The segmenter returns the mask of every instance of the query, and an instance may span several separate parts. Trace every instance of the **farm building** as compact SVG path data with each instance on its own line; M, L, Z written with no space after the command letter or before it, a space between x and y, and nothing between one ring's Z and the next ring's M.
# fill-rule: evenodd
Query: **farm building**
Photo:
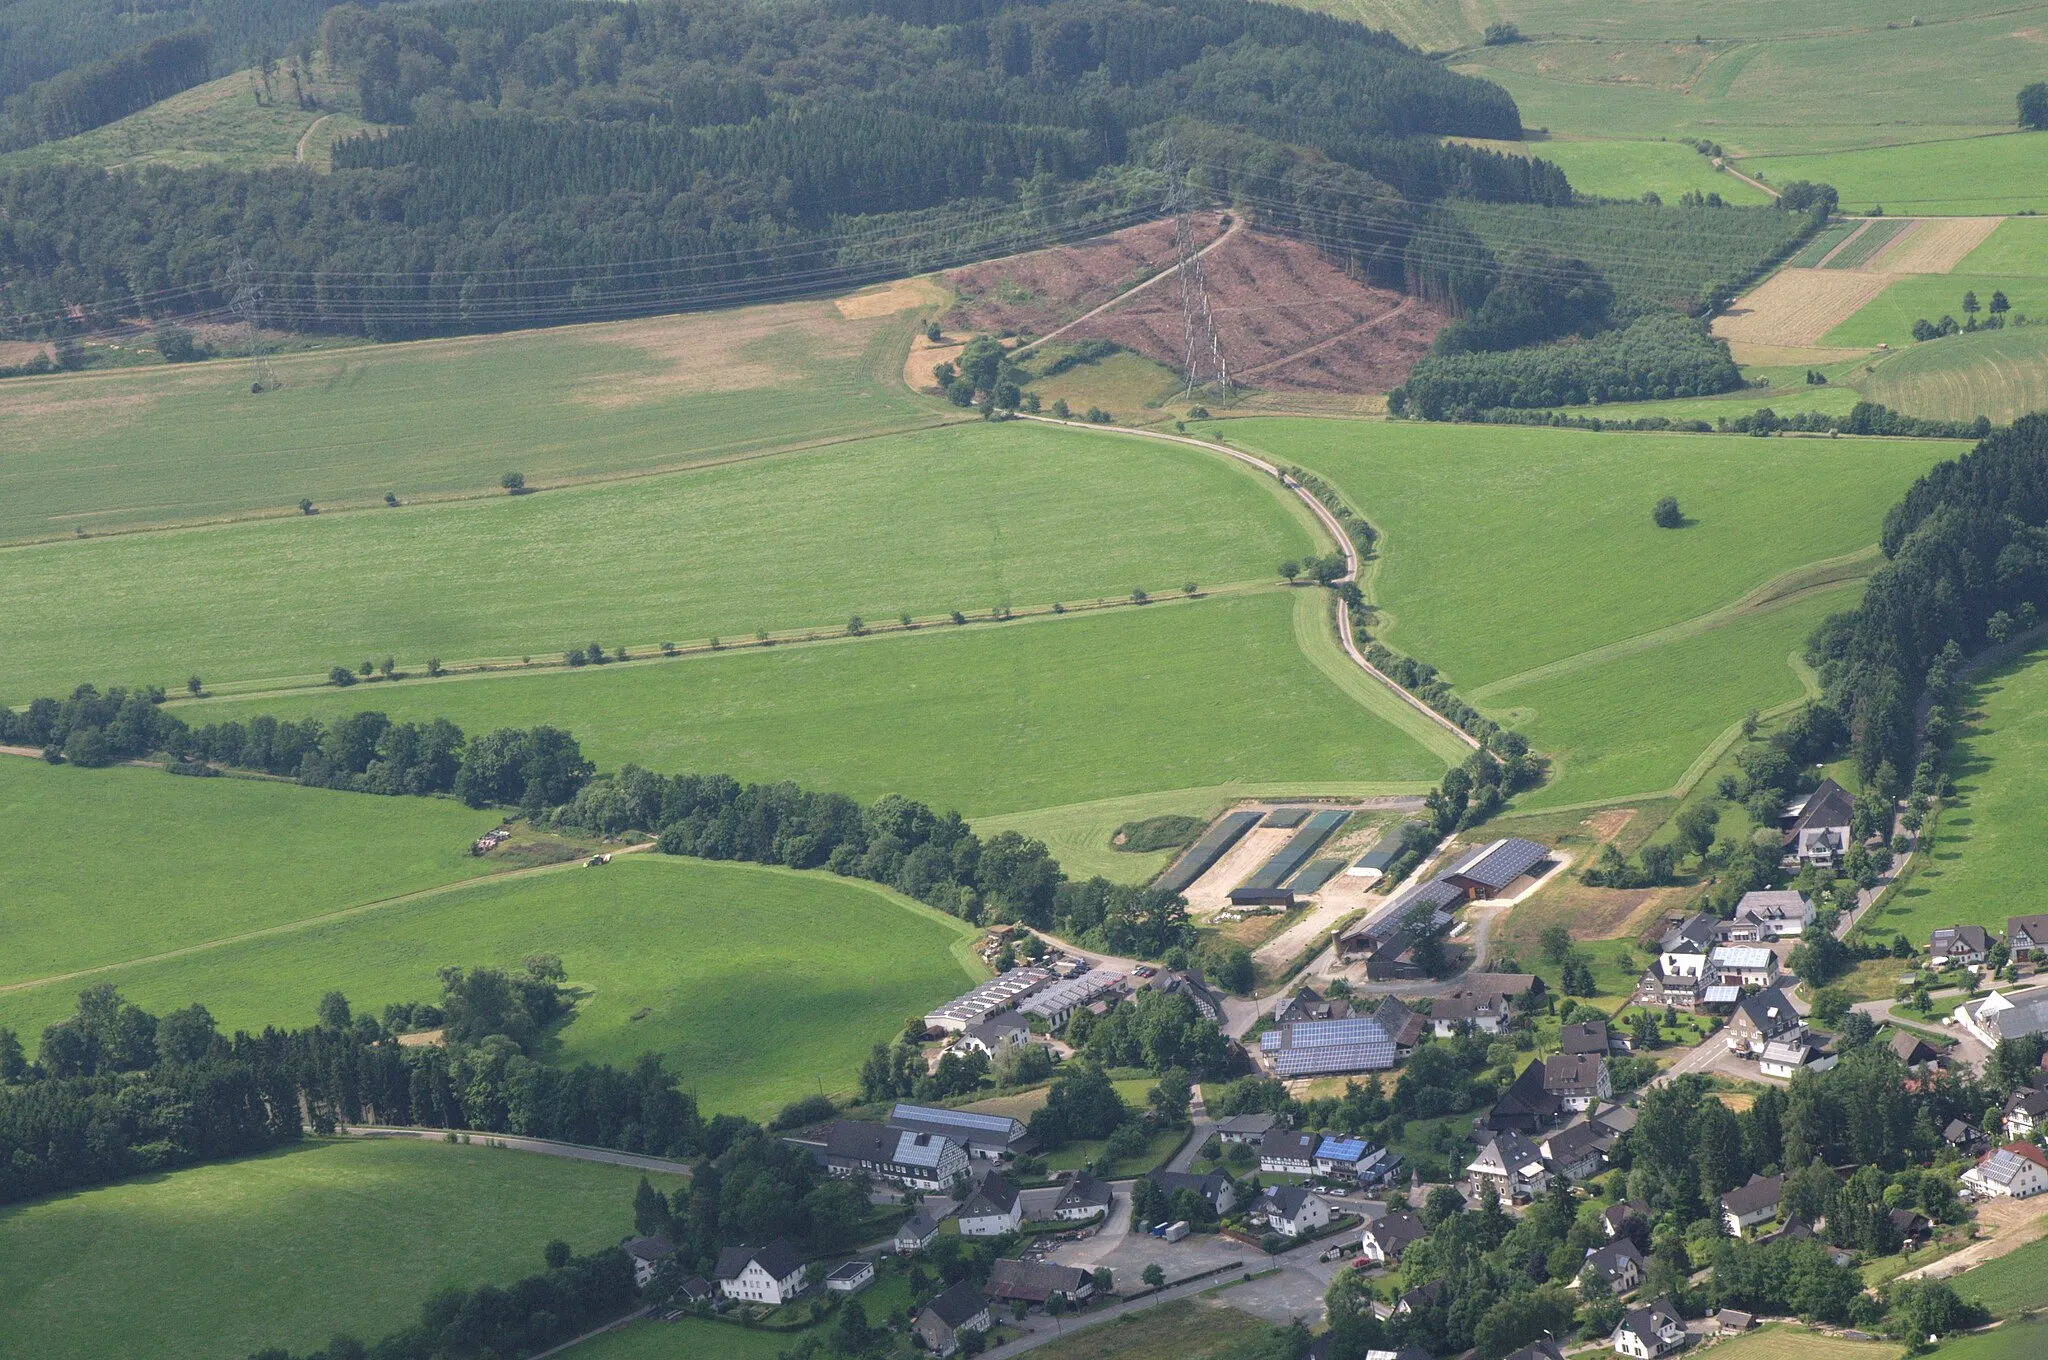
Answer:
M1277 1023L1284 1024L1303 1021L1351 1018L1352 1010L1349 999L1341 997L1324 997L1308 986L1303 986L1290 996L1284 994L1275 1001L1274 1018Z
M1854 807L1853 797L1836 781L1824 778L1818 787L1803 800L1787 810L1792 822L1785 835L1785 862L1787 866L1811 863L1829 866L1837 865L1851 843Z
M1355 1017L1343 1020L1314 1021L1289 1024L1260 1035L1260 1056L1276 1076L1291 1077L1385 1070L1396 1065L1394 1041L1373 1017Z
M970 1167L966 1147L943 1134L908 1130L868 1122L840 1120L830 1125L821 1138L792 1138L788 1140L808 1148L819 1163L836 1176L866 1175L922 1190L943 1190Z
M1053 975L1046 969L1028 967L1013 969L926 1014L926 1027L960 1033L1000 1012L1010 1009L1052 981Z
M1120 994L1127 983L1123 974L1097 970L1052 983L1028 998L1019 1008L1021 1013L1042 1018L1053 1031L1063 1028L1074 1012L1095 1002Z
M939 1357L951 1356L961 1348L961 1337L968 1333L986 1333L994 1324L988 1300L972 1285L964 1281L952 1286L931 1300L918 1315L912 1328L924 1349Z
M1965 1003L1953 1012L1958 1023L1987 1046L1995 1048L2002 1040L2028 1037L2048 1031L2048 987L2037 988L2006 994L1995 993L1973 1006Z
M1029 1132L1021 1122L1008 1116L992 1115L898 1102L892 1109L888 1122L890 1127L920 1133L939 1134L961 1145L973 1156L993 1159L1022 1149Z
M1351 813L1341 810L1325 810L1312 814L1291 839L1252 874L1227 895L1234 905L1276 904L1291 906L1294 900L1294 892L1285 885L1305 867L1317 849L1349 819Z
M1154 886L1169 892L1182 893L1204 875L1246 834L1262 821L1262 814L1255 811L1238 811L1227 814L1212 826L1172 865L1156 880Z
M1487 900L1499 896L1518 879L1537 870L1551 854L1547 847L1525 839L1511 837L1501 839L1474 850L1456 862L1438 877L1464 891L1469 901Z
M1760 943L1768 940L1799 937L1815 917L1812 900L1803 893L1786 890L1745 892L1738 902L1733 917L1721 927L1721 938L1732 943Z
M805 1263L795 1247L786 1239L778 1238L763 1248L735 1247L721 1250L715 1272L715 1278L724 1297L747 1302L760 1302L779 1306L802 1292Z
M1043 1306L1055 1295L1061 1296L1070 1304L1082 1302L1094 1292L1091 1273L1081 1268L1050 1263L1007 1259L999 1259L992 1264L986 1290L993 1299L1003 1302L1023 1301L1029 1304Z

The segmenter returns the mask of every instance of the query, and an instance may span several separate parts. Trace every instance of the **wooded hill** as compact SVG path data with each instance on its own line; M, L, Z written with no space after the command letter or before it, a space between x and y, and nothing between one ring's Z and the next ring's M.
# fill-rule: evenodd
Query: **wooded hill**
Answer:
M1435 141L1440 134L1519 138L1518 110L1497 85L1453 74L1382 33L1320 15L1238 0L796 0L788 4L463 0L442 5L330 10L321 33L326 58L358 86L365 115L400 129L340 145L331 177L299 171L24 169L0 177L0 318L13 334L43 335L121 315L189 313L223 306L226 269L237 246L262 270L267 324L393 336L671 309L737 292L756 298L949 262L1124 222L1158 209L1166 141L1198 177L1254 184L1257 210L1345 255L1353 238L1390 273L1421 202L1451 193L1496 202L1568 203L1571 188L1553 165Z

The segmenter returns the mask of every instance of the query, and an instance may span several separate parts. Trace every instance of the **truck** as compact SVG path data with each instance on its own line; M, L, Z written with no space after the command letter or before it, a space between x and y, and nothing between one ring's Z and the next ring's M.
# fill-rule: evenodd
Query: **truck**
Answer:
M1177 1242L1187 1237L1190 1231L1189 1223L1185 1220L1175 1222L1166 1227L1162 1235L1167 1242Z

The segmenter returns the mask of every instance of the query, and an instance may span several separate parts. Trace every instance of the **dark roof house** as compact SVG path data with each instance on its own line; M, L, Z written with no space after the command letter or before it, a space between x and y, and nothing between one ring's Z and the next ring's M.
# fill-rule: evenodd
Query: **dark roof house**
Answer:
M1563 1026L1560 1038L1560 1051L1566 1055L1584 1054L1607 1055L1609 1051L1609 1027L1605 1021L1586 1021Z

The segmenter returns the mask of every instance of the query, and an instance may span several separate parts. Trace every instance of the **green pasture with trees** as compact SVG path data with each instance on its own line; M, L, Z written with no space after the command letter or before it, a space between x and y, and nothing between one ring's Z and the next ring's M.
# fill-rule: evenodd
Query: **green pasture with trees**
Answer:
M592 870L573 865L151 962L107 969L87 981L112 983L133 1003L158 1013L202 1001L225 1031L309 1025L324 994L339 990L359 1013L379 1014L389 1004L435 1000L442 966L512 966L536 952L561 957L575 1009L543 1042L542 1055L564 1066L586 1061L629 1067L644 1052L658 1052L704 1111L764 1116L807 1093L847 1094L871 1044L896 1035L905 1019L965 990L983 971L969 966L972 927L875 885L834 876L640 853ZM0 1025L30 1037L72 1011L80 981L0 993ZM336 795L373 805L387 801L363 795Z
M2030 327L1951 336L1912 346L1878 364L1865 383L1870 399L1928 417L1967 420L1981 415L1995 423L2007 423L2027 413L2048 407L2048 327Z
M555 660L590 643L652 654L663 641L751 638L758 630L816 627L836 633L853 614L874 620L1125 597L1133 590L1271 580L1275 562L1313 550L1306 513L1268 478L1200 450L1153 440L1120 440L1033 424L974 424L656 478L535 493L536 471L523 457L526 495L503 493L504 449L492 450L486 499L0 549L0 565L16 586L9 700L67 691L82 680L176 685L195 671L213 688L293 677L315 684L333 668L391 656L415 678L431 659Z
M174 711L194 725L270 712L282 717L332 717L374 706L396 718L448 717L470 733L545 722L568 727L602 769L632 763L660 771L726 772L744 781L787 780L868 800L893 791L975 817L1236 781L1343 782L1413 793L1442 775L1442 760L1328 682L1297 645L1297 588L1052 617L925 627L909 633L576 670L461 678L443 683L312 691L225 703L178 704Z
M155 769L55 767L13 756L0 756L0 820L19 852L0 858L0 895L10 906L0 917L0 986L109 965L300 921L490 873L497 865L468 854L470 842L498 822L499 814L444 800L385 799L244 779L174 779ZM86 979L57 987L67 999Z
M1916 322L1940 323L1946 316L1952 328L2012 327L2015 315L2048 322L2048 254L2036 264L2012 275L1978 271L1967 258L1953 273L1904 276L1891 285L1849 319L1821 339L1822 346L1848 348L1875 348L1881 344L1900 350L1925 341L1916 332ZM1940 339L1957 339L1952 333Z
M2012 131L2013 92L2019 81L2005 76L2003 119L1991 129L1929 129L1931 139L1914 138L1904 144L1806 154L1745 157L1737 166L1750 174L1762 174L1773 186L1801 179L1830 183L1839 191L1844 212L1865 213L1881 209L1888 214L1985 215L2048 211L2048 171L2038 133Z
M311 1350L339 1331L378 1337L412 1320L421 1302L442 1287L502 1284L543 1269L543 1247L559 1238L581 1253L615 1244L629 1229L637 1170L470 1145L346 1140L307 1142L270 1153L57 1196L0 1210L0 1332L19 1353L55 1360L86 1360L124 1352L146 1336L149 1354L169 1360L218 1360L280 1343ZM656 1174L658 1189L673 1190L683 1181Z

